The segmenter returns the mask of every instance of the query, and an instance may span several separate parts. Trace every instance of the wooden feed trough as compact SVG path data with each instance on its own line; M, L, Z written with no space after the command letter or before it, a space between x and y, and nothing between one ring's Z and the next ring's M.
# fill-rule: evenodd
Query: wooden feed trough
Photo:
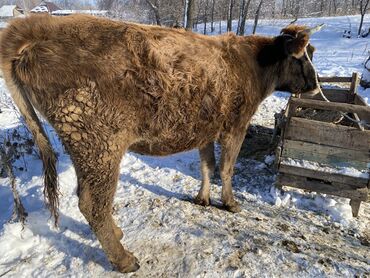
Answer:
M277 156L276 160L278 173L277 180L277 185L280 189L283 185L342 197L349 198L353 216L357 217L361 202L367 200L370 189L369 169L370 165L370 129L361 123L348 120L341 115L339 111L344 112L352 118L370 123L370 108L356 90L359 82L358 74L354 73L352 77L319 77L320 83L341 84L345 83L350 84L349 88L323 88L323 92L330 102L325 102L319 97L315 99L306 99L303 94L301 98L291 97L288 106L281 119L281 135L278 147L276 152ZM309 110L318 112L333 113L343 117L339 123L326 122L316 118L304 118L304 112ZM356 169L349 174L344 171L338 171L339 167L350 167ZM307 163L296 163L297 161ZM309 166L316 165L316 167Z

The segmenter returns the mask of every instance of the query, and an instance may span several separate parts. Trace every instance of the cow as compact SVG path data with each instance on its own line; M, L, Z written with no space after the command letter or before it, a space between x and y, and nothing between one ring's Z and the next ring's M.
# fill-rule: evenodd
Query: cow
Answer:
M308 42L312 30L306 27L294 25L286 27L277 37L251 36L237 36L231 33L218 36L206 36L178 29L122 22L82 15L76 15L60 18L42 14L13 20L3 31L0 44L0 63L4 78L13 98L32 134L39 149L44 171L44 191L49 208L57 224L58 214L58 186L56 164L57 158L37 116L36 110L48 121L58 134L75 167L78 185L79 208L97 237L110 262L120 272L133 272L139 268L138 259L121 245L122 232L112 219L112 205L119 174L119 164L125 152L130 151L148 155L163 156L198 148L200 153L202 180L201 188L194 203L206 206L210 204L210 179L215 167L213 142L218 141L221 147L220 175L222 182L221 199L226 210L233 212L241 211L239 205L234 199L231 183L234 165L252 116L261 102L275 90L282 90L297 94L317 90L317 76L309 57L314 49Z

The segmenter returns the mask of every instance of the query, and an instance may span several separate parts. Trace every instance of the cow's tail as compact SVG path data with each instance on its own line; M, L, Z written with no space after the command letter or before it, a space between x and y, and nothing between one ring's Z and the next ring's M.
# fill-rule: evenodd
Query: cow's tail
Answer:
M44 188L44 195L46 203L55 221L57 227L59 214L58 211L59 203L58 192L58 178L56 165L57 163L57 157L36 113L29 97L29 93L24 85L24 77L26 77L27 73L32 71L31 65L27 56L32 55L32 48L30 43L26 43L24 40L20 40L19 35L15 40L10 36L6 29L1 33L0 54L0 63L6 83L10 91L14 101L33 136L35 142L38 147L40 156L43 164Z

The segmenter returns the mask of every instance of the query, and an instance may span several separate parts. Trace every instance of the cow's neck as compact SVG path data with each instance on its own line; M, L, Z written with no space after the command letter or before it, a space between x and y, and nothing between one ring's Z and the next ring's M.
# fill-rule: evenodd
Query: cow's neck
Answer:
M277 67L268 67L266 68L260 69L260 83L261 89L260 93L261 101L272 94L275 91L277 83L278 77L278 72L276 68Z
M263 67L258 63L257 58L259 51L265 46L273 43L273 38L268 37L256 36L247 36L249 37L244 37L246 42L245 46L246 50L246 55L250 55L253 60L253 69L255 73L255 77L256 85L258 84L258 94L255 96L259 98L259 101L263 101L267 97L273 93L277 86L280 72L279 65L278 63L268 66Z

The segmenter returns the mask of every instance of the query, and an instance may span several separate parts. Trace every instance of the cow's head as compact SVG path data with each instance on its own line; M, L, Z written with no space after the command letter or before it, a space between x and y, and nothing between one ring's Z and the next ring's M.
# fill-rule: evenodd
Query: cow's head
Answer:
M272 44L265 46L259 54L258 59L259 62L262 67L272 66L277 75L276 90L287 91L294 93L299 93L312 92L317 90L316 73L311 61L313 56L314 47L309 44L309 36L314 32L321 28L321 26L310 29L303 26L292 25L283 29L280 35L274 38Z

